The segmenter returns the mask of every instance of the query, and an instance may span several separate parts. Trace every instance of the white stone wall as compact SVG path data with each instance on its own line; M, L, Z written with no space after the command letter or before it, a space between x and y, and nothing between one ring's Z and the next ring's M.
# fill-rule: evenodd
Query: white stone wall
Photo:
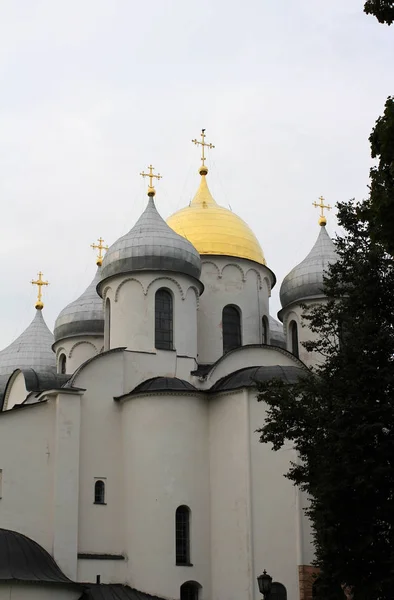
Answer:
M81 589L74 589L68 586L56 586L48 584L38 584L40 583L27 584L14 582L10 583L0 582L0 600L52 600L56 597L56 600L78 600L81 596Z
M164 597L179 598L180 586L188 580L197 581L203 588L202 598L210 599L210 508L209 440L208 407L204 394L180 395L166 393L158 395L145 395L124 400L121 423L124 453L124 477L126 550L130 560L128 568L128 579L138 589ZM187 505L191 511L191 562L193 566L175 566L175 512L179 505Z
M214 363L223 353L222 318L223 308L229 304L239 307L241 314L242 344L262 344L262 319L265 315L269 319L269 298L271 293L272 275L266 267L245 259L238 259L221 256L210 257L203 257L202 265L201 280L205 287L204 292L201 297L198 315L198 363Z
M110 348L125 347L131 350L150 352L155 351L155 294L158 289L163 288L169 290L173 298L174 332L174 349L179 356L197 357L197 313L198 299L202 286L194 279L185 275L167 273L162 275L156 272L139 272L129 276L117 276L110 279L103 291L104 298L110 300Z
M297 304L294 304L281 310L281 316L284 326L284 330L286 334L287 348L291 353L292 349L292 339L290 331L290 325L293 320L297 323L298 333L299 358L309 367L312 367L319 364L322 364L323 360L322 356L314 352L311 353L306 350L301 342L312 341L318 338L317 334L312 332L309 327L309 322L302 317L305 310ZM310 307L316 304L325 302L324 298L314 300L306 300L302 302L308 307Z
M55 342L53 347L56 354L56 361L58 374L61 372L60 361L61 355L66 355L66 374L72 374L85 362L102 351L104 344L104 336L76 336Z

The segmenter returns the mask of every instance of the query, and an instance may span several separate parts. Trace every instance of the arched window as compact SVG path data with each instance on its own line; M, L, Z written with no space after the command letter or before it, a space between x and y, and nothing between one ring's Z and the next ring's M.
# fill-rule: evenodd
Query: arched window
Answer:
M223 344L223 352L224 354L233 349L242 346L241 331L241 318L239 308L232 305L228 305L224 307L222 315Z
M94 503L97 504L105 504L105 485L104 481L100 480L96 480L94 488Z
M64 374L66 374L66 355L62 353L59 358L59 368L58 366L59 373Z
M290 344L291 352L292 352L294 356L299 357L299 351L298 332L298 328L297 324L294 320L292 321L291 321L289 326L290 340Z
M265 315L262 319L262 344L268 344L269 342L269 327L268 320L266 316Z
M175 527L176 549L176 565L190 565L190 511L189 507L182 505L177 508L175 516Z
M164 289L160 289L156 292L155 299L155 347L159 349L173 350L173 302L171 293Z
M188 581L183 584L180 589L180 600L198 600L200 595L200 590L203 588L200 584L194 581Z
M286 589L284 585L278 582L273 582L272 585L271 589L270 600L287 600L287 593Z
M104 350L106 351L110 349L110 342L111 320L111 303L109 298L107 298L105 304L105 309L104 332Z

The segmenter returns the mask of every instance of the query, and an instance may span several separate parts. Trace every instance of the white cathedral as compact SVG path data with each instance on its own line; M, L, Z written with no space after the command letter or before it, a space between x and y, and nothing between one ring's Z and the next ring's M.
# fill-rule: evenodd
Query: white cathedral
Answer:
M0 354L0 599L147 600L152 597L178 600L261 600L256 578L265 568L273 578L271 600L309 600L312 596L314 568L310 527L304 514L305 498L283 475L297 458L291 446L278 452L259 442L258 428L264 423L265 406L257 400L256 382L278 377L291 384L318 360L301 346L312 334L302 322L302 305L325 301L322 291L323 272L337 257L322 216L318 238L309 255L285 277L280 290L280 323L269 314L269 299L276 280L250 227L232 212L216 203L207 187L204 149L207 145L203 131L201 181L193 201L164 222L155 206L152 167L146 209L129 232L118 239L101 259L102 239L96 276L83 294L59 313L52 336L43 318L41 297L42 275L36 282L40 289L34 319L25 331Z

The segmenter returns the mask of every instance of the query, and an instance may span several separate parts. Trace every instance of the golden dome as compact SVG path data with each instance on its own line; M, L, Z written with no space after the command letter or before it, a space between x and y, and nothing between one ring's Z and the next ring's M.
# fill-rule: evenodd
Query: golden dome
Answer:
M201 255L221 255L244 258L266 265L264 256L258 240L247 224L239 217L229 210L217 204L210 192L205 177L208 171L205 165L200 169L201 181L200 186L194 198L189 206L178 211L168 218L167 223L172 229L192 243Z

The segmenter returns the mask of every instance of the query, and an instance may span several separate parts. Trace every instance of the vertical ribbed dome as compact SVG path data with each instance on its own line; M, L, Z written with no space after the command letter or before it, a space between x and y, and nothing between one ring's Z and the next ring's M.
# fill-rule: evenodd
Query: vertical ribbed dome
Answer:
M148 270L169 271L187 274L198 279L201 271L201 260L199 254L192 244L168 226L157 211L153 198L150 197L146 209L132 229L126 234L117 240L108 250L103 261L101 273L101 282L113 275L125 274L133 271Z
M94 278L83 294L64 308L60 313L55 322L54 335L55 341L76 336L87 336L92 335L97 336L104 335L104 314L102 304L102 300L97 293L96 288L101 276L101 268L99 267Z
M283 308L292 303L309 297L323 295L323 276L329 265L336 262L338 258L334 245L326 230L325 226L322 225L318 237L312 249L305 259L293 269L284 279L280 291L280 299Z
M10 375L17 369L33 369L38 372L56 372L56 362L55 355L51 349L55 338L48 328L43 318L42 311L38 309L34 318L30 324L20 336L7 347L0 352L0 399L4 391L5 386Z

